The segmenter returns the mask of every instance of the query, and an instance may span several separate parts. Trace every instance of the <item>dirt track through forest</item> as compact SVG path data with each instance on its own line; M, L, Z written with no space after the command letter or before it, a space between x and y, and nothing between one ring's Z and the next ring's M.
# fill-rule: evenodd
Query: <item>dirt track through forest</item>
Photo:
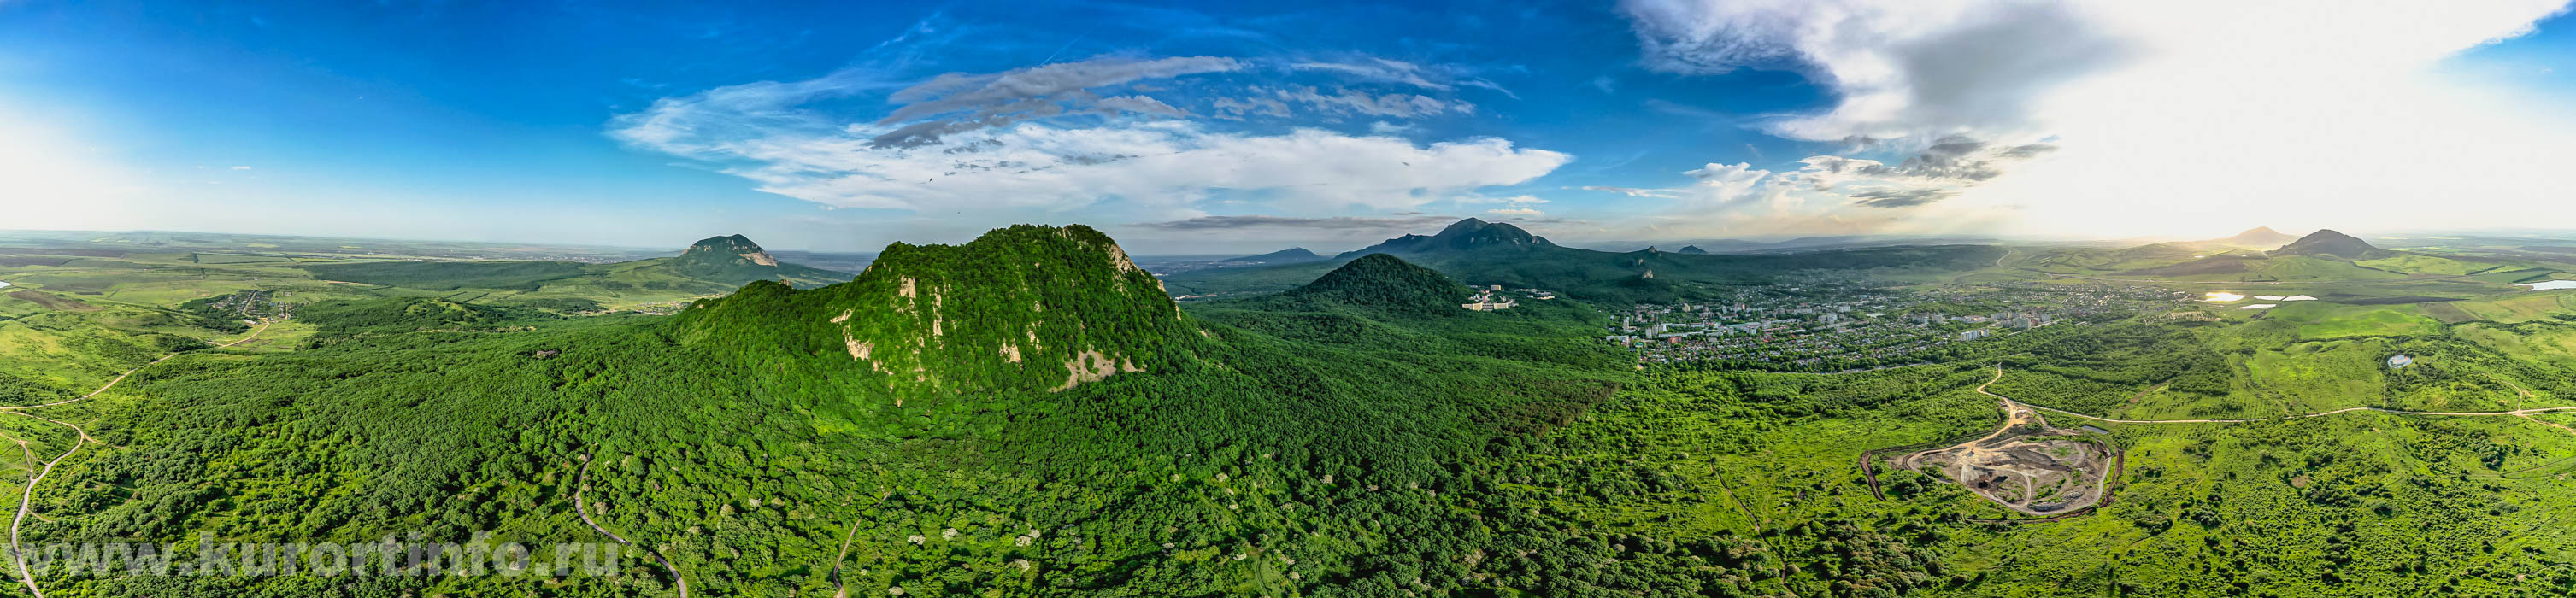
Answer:
M104 444L89 436L83 428L69 423L28 413L24 410L68 404L95 397L107 391L142 369L177 356L180 353L170 353L120 374L96 390L78 398L39 405L0 407L0 411L32 418L66 427L76 432L78 439L66 451L43 464L26 483L22 496L9 530L10 555L20 580L36 598L43 598L44 594L33 580L26 562L20 539L23 523L32 513L32 495L38 484L61 462L74 454L85 444ZM216 347L227 348L255 339L269 327L269 321L262 324L243 338ZM24 451L26 442L19 441Z
M577 514L584 523L599 533L606 536L623 546L635 547L634 543L623 537L600 526L591 516L584 497L587 490L587 472L593 460L586 454L581 456L583 463L577 477L577 486L574 498ZM647 550L666 570L672 578L681 598L689 596L688 584L674 565L658 551Z

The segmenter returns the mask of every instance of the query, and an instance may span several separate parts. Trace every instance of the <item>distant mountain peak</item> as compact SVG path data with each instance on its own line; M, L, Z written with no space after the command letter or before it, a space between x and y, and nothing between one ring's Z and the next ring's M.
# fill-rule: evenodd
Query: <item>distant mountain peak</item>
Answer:
M1449 225L1443 229L1456 229L1462 227L1474 227L1491 224L1478 218L1468 217L1460 220Z
M1345 258L1374 253L1412 254L1503 250L1512 251L1554 246L1554 244L1511 224L1490 222L1471 217L1463 219L1448 226L1435 235L1428 236L1408 234L1359 250L1342 254Z
M1272 263L1292 263L1322 260L1326 258L1301 247L1297 247L1258 255L1247 256L1217 260L1219 262Z
M2358 238L2328 229L2318 231L2271 252L2275 256L2327 256L2351 260L2371 259L2393 255L2395 253L2377 248Z
M658 266L677 276L736 286L757 280L782 281L798 287L813 287L848 279L846 274L782 262L744 235L733 234L711 237L695 242L678 256L666 259Z
M2269 227L2257 227L2228 238L2215 240L2221 243L2249 247L2276 247L2297 241L2299 237L2279 232Z
M1710 253L1709 252L1695 245L1687 245L1676 252L1682 254L1701 255Z
M714 236L700 240L692 244L692 249L703 248L749 248L757 251L760 247L745 236L740 234Z
M763 266L778 266L778 261L760 246L741 234L734 234L707 238L693 243L681 256L688 258L723 260L722 256L729 256Z

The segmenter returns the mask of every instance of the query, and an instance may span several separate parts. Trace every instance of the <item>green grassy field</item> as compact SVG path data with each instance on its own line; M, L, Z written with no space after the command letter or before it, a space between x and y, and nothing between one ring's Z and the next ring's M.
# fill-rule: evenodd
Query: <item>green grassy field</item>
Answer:
M2439 322L2419 314L2413 306L2350 306L2329 304L2321 302L2293 302L2271 310L2270 317L2295 326L2299 337L2307 339L2323 339L2378 336L2404 336L2438 334L2441 328Z

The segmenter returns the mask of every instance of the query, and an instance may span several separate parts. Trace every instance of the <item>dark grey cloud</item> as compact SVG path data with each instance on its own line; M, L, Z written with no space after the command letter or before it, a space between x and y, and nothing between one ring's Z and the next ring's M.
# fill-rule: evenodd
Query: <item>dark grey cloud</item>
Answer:
M1842 2L1769 3L1696 0L1622 0L1620 10L1631 20L1648 69L1685 74L1721 74L1743 68L1795 70L1816 84L1831 87L1842 99L1834 110L1788 116L1769 124L1771 133L1818 142L1856 136L1915 138L1951 131L1975 131L1990 137L2033 129L2037 98L2072 81L2108 72L2134 60L2136 48L2113 27L2087 19L2084 11L2061 3L1995 3L1952 12L1904 10Z
M1435 64L1428 65L1363 55L1353 55L1334 61L1310 61L1291 63L1288 68L1296 70L1334 72L1362 79L1401 84L1432 90L1447 91L1459 86L1482 88L1516 98L1516 94L1493 82L1474 76L1470 70L1460 66Z
M1827 191L1847 182L1874 180L1914 186L1973 186L2001 176L2014 164L2034 158L2054 150L2054 145L2039 143L2001 147L1972 137L1952 135L1939 138L1894 166L1871 160L1832 155L1813 156L1802 161L1806 166L1797 174L1814 189ZM1859 139L1855 149L1879 148L1889 144L1886 140Z
M1913 188L1909 189L1877 189L1848 195L1858 206L1890 209L1919 206L1937 202L1956 195L1955 191L1936 188Z
M1998 160L1983 151L1989 146L1986 142L1963 136L1954 135L1941 138L1895 167L1894 171L1909 176L1970 182L1981 182L2001 175L2002 171L1995 166Z
M1258 215L1236 216L1206 216L1181 220L1160 222L1130 223L1129 227L1171 231L1214 231L1256 228L1282 228L1341 231L1408 229L1447 224L1458 219L1453 216L1415 214L1397 217L1334 217L1312 218Z
M2023 145L2008 147L1998 151L1995 155L2002 158L2017 159L2030 159L2057 150L2058 146L2047 143L2033 143Z
M1312 112L1337 115L1357 115L1399 119L1421 118L1450 112L1472 114L1476 107L1469 102L1448 100L1421 95L1400 93L1374 94L1347 88L1320 89L1312 86L1288 85L1277 88L1255 86L1247 89L1250 95L1242 97L1221 97L1211 101L1215 115L1221 118L1236 119L1253 114L1284 118L1291 115L1291 106L1301 106Z
M1238 120L1248 113L1283 118L1290 116L1289 106L1284 102L1270 97L1249 97L1243 98L1221 97L1212 101L1214 113L1217 117Z
M1246 64L1233 58L1199 56L1150 59L1111 57L1039 66L986 74L945 74L890 94L887 102L900 106L877 122L882 125L912 123L869 139L871 147L913 147L937 143L945 136L979 129L1005 126L1023 121L1072 114L1142 114L1171 117L1184 116L1188 113L1145 95L1100 96L1094 89L1126 85L1146 80L1242 70Z

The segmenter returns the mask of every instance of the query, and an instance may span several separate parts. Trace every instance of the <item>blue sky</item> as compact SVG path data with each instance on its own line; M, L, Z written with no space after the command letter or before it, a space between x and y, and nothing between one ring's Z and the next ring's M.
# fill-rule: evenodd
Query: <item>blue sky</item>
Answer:
M1145 252L1234 252L1298 245L1337 250L1464 216L1516 221L1557 238L1598 242L1871 233L2186 235L2263 225L2372 227L2409 221L2298 221L2340 201L2389 206L2457 192L2491 218L2543 202L2550 135L2495 140L2483 127L2556 132L2576 67L2576 31L2554 2L2498 3L2491 10L2353 15L2208 11L2217 26L2175 27L2182 14L1976 2L1500 2L1388 4L870 3L636 7L609 3L157 3L0 0L0 121L0 160L15 163L0 196L25 205L16 228L159 229L666 246L731 232L780 248L867 251L890 241L953 242L1010 222L1091 223ZM2498 115L2376 128L2399 113ZM2349 61L2299 50L2362 36ZM2357 80L2389 90L2360 103L2330 93ZM2317 145L2346 138L2390 142L2383 151ZM2195 37L2236 26L2265 42ZM2201 147L2214 137L2260 156Z

